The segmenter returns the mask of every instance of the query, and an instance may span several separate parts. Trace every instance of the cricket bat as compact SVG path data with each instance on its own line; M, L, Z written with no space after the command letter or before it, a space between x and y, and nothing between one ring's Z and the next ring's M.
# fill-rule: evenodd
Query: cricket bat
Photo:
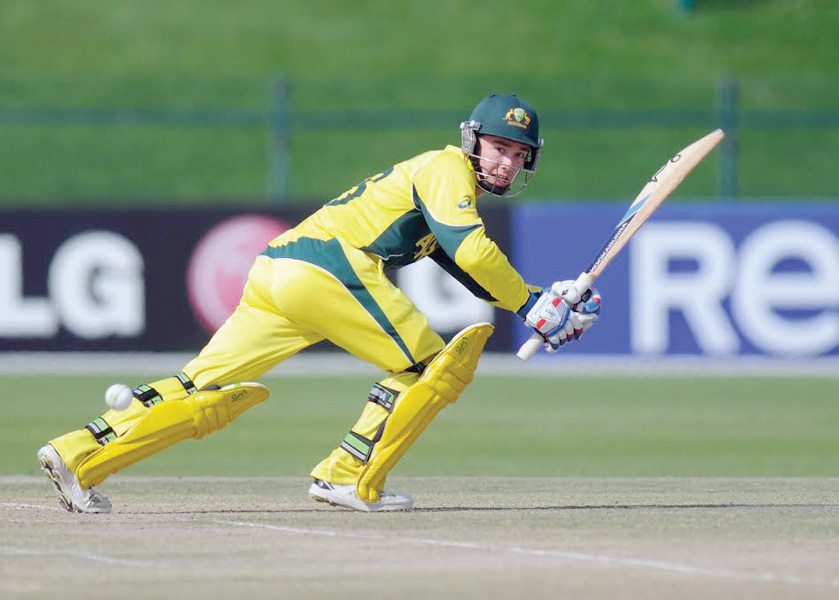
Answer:
M575 286L581 290L589 289L595 280L635 233L684 179L724 138L724 132L718 128L680 151L659 168L633 201L626 213L617 225L608 240L588 268L576 279ZM524 361L532 357L544 341L541 334L535 333L519 349L517 356Z

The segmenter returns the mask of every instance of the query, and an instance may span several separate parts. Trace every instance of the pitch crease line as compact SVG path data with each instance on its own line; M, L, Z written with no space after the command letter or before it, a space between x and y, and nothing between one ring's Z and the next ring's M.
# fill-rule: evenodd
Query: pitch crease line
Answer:
M533 556L556 558L568 561L604 564L611 566L622 566L644 568L712 578L773 583L839 588L839 578L829 579L816 579L770 572L752 573L694 566L685 564L645 559L622 558L610 556L567 551L549 550L533 548L497 546L465 541L449 541L425 538L398 538L378 534L358 533L333 530L311 529L247 522L212 519L211 522L242 527L258 528L287 533L340 538L406 542L416 544L494 552L505 552Z
M1 502L0 507L5 508L29 509L50 510L56 511L65 512L65 510L59 507L46 506L22 503L15 503Z
M65 551L41 549L23 548L7 546L0 546L0 554L23 556L61 556L117 566L122 566L134 568L149 569L153 568L152 563L127 559L123 559L84 552L76 551Z

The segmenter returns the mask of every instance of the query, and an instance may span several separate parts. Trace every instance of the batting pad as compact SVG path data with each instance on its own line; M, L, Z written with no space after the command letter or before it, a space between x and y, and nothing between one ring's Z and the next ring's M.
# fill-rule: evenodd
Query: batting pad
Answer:
M356 484L357 493L365 502L372 503L378 501L380 492L388 473L440 411L449 404L456 402L463 390L473 380L478 361L486 343L495 328L490 323L480 323L466 328L455 336L427 367L416 384L401 395L387 421L380 440L375 446L369 460Z
M128 408L121 411L109 410L89 423L82 429L76 430L49 441L61 457L68 469L75 472L88 456L133 428L149 411L149 407L164 400L169 401L181 400L196 391L191 381L184 373L180 375L166 378L149 384L143 384L134 389L134 398Z
M226 386L218 390L200 391L181 400L161 402L150 407L147 413L135 423L131 429L86 457L80 464L76 473L82 486L86 488L100 484L109 476L182 440L193 438L197 439L222 428L256 404L265 401L269 395L269 390L259 383L241 383Z

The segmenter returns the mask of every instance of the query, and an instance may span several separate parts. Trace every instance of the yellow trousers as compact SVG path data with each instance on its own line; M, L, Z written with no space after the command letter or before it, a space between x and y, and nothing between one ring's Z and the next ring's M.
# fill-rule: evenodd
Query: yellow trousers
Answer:
M439 352L445 345L441 337L429 328L427 318L415 306L412 301L385 276L380 261L335 239L300 238L280 247L269 249L274 256L260 255L250 271L240 304L197 357L184 368L198 388L211 384L223 385L253 379L311 344L327 339L361 359L391 373L397 373Z
M326 339L359 358L375 365L390 374L383 380L393 385L393 376L439 352L445 345L441 337L429 328L427 319L404 293L393 285L383 272L381 261L334 238L300 237L292 230L281 245L269 248L255 260L237 308L198 355L184 367L183 372L198 390L209 386L251 381L306 347ZM51 441L69 468L74 469L107 442L106 437L96 436L87 428L74 431ZM339 447L315 468L314 476L329 474L337 482L354 481L364 465ZM127 435L150 409L135 401L127 412L109 411L94 423L99 427L112 427L116 435ZM182 399L188 395L176 378L155 382L163 400ZM415 377L395 386L404 389Z

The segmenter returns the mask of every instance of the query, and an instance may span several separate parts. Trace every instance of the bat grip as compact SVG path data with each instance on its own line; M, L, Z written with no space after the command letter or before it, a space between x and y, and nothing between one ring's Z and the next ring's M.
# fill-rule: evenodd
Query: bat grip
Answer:
M578 277L575 282L575 287L579 290L590 290L594 280L594 276L588 272L583 272Z
M528 361L538 350L543 343L543 337L537 333L533 333L531 337L521 346L517 353L517 357L524 361Z

